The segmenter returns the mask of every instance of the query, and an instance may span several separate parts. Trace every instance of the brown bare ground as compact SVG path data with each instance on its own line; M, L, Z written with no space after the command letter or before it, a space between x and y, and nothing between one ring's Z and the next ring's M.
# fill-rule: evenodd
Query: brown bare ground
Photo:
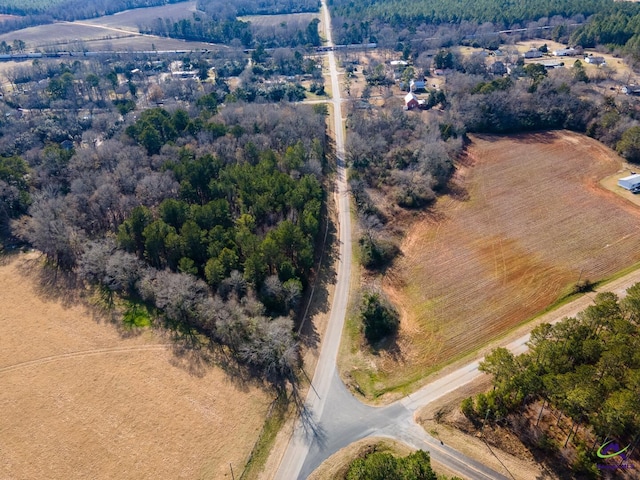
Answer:
M451 194L440 199L434 208L410 227L401 246L402 256L385 278L383 286L401 312L402 322L396 350L371 358L379 389L397 387L417 380L433 369L475 349L535 315L568 291L580 279L600 280L640 260L640 211L636 206L600 186L599 180L621 169L621 160L615 153L592 139L569 132L551 132L508 137L475 136L452 182Z
M41 286L36 279L41 271L39 260L32 254L4 258L0 268L0 410L0 479L40 478L57 479L156 479L160 478L217 479L231 478L230 463L236 476L240 474L262 426L269 404L269 397L259 389L233 381L219 369L173 353L166 339L148 330L136 335L125 335L84 307Z

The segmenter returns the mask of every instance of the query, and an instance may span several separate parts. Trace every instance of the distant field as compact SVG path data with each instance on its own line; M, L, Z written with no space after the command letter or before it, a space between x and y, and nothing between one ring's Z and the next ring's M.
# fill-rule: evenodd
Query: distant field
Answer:
M476 348L539 312L563 295L580 279L602 279L640 260L640 208L598 185L599 180L619 170L622 162L616 154L592 139L569 132L553 132L508 137L474 136L468 150L469 163L460 167L454 180L458 194L440 199L434 209L409 229L401 247L403 256L385 277L384 288L401 311L402 323L397 352L373 358L363 370L372 374L378 390L417 380L432 368Z
M181 40L147 35L142 35L127 31L123 28L115 31L113 27L95 26L86 22L80 23L60 23L28 28L0 35L0 41L11 43L15 38L25 41L28 51L39 49L51 49L55 48L59 50L77 49L80 44L89 50L151 50L153 45L158 50L212 48L212 44L203 42L189 42Z
M0 14L0 22L2 22L8 20L20 18L20 17L14 15L10 15Z
M263 391L231 379L216 368L178 359L166 346L168 340L146 331L140 336L121 337L110 324L106 324L68 298L60 300L45 296L34 280L38 264L21 256L8 262L0 259L0 327L0 472L0 479L231 479L230 464L238 478L261 429L270 399Z
M169 18L175 20L179 20L183 18L191 18L196 11L196 1L189 1L178 3L155 7L143 8L134 9L94 19L82 21L85 23L89 23L97 25L127 29L131 29L137 31L140 25L145 25L158 18Z
M314 18L320 19L321 16L319 12L317 13L300 13L292 14L270 15L255 15L238 17L238 19L246 22L250 22L257 26L277 26L283 23L294 22L292 21L300 22L302 21L307 23L311 22Z
M0 35L0 41L11 43L15 39L23 40L27 45L27 51L39 49L55 48L59 50L70 49L77 49L80 43L89 50L111 49L128 50L150 50L154 45L158 50L211 48L211 44L203 42L188 42L181 40L139 34L139 26L143 26L158 18L170 18L175 20L191 17L195 11L196 1L190 1L156 7L134 9L103 17L75 22L64 22L27 28Z

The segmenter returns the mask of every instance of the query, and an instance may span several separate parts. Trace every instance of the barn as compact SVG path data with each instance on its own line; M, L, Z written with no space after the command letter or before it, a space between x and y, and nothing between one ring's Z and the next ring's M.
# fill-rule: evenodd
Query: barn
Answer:
M418 107L419 103L418 99L415 94L414 95L412 91L405 96L405 109L408 110Z
M640 187L640 174L632 174L632 175L622 178L618 180L618 185L628 190L631 190L637 187Z

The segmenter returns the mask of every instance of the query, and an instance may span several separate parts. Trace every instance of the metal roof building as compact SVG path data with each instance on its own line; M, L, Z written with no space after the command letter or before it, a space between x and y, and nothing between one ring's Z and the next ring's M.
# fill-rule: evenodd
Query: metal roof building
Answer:
M618 185L628 190L631 190L636 187L640 186L640 174L632 174L632 175L622 178L618 180Z

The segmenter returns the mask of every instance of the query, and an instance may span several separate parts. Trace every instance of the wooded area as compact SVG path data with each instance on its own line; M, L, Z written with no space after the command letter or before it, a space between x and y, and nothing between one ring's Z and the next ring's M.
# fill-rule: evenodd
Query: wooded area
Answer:
M640 426L640 362L638 341L640 329L640 283L627 289L627 296L622 299L611 293L598 293L594 299L594 304L573 318L566 318L555 325L543 324L532 330L528 353L517 356L502 348L492 351L479 366L481 370L491 374L494 390L463 402L462 409L467 416L479 423L484 419L498 421L513 412L520 412L535 400L541 403L540 417L545 409L553 408L571 419L571 426L566 437L565 446L571 441L577 448L577 458L572 466L573 471L596 476L597 446L613 438L621 444L630 445L629 455L637 445ZM552 452L562 446L547 442L544 446Z
M293 334L293 320L310 277L324 217L324 173L329 149L325 132L325 111L309 106L250 104L238 101L240 94L231 95L223 77L203 87L190 78L152 86L133 73L131 64L63 63L25 67L12 79L20 88L4 98L0 150L0 217L3 240L15 244L17 236L45 254L51 266L77 275L79 279L98 286L109 297L117 295L139 303L187 343L231 357L248 371L279 389L296 382L297 344ZM145 98L161 98L175 87L171 94L182 106L141 108ZM198 70L200 60L193 58L181 62ZM220 58L221 68L233 60L233 56ZM19 105L28 105L32 110L18 112ZM217 106L226 100L224 110Z

